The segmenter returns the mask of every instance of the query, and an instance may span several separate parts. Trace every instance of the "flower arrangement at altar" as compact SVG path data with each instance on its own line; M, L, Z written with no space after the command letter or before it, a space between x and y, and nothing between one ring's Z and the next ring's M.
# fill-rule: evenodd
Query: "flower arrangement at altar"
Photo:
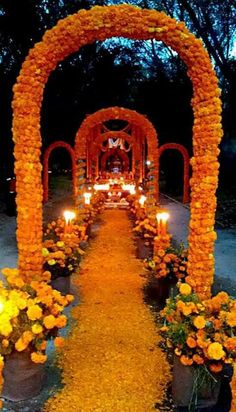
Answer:
M151 259L147 259L145 263L145 267L149 270L154 277L158 279L161 278L167 278L170 280L183 280L187 275L187 257L188 253L187 248L186 250L182 244L178 248L170 247L165 250L162 249L158 250L156 255Z
M225 292L220 292L215 296L209 299L201 301L198 295L193 292L191 286L186 283L179 283L179 293L176 297L167 299L167 304L161 314L164 319L164 327L161 329L166 339L168 347L173 349L174 353L182 365L187 366L193 366L194 378L195 398L203 382L208 382L213 383L217 380L217 376L222 370L225 363L230 364L234 362L236 358L236 300L234 300Z
M173 347L176 355L180 357L180 362L184 365L204 365L212 372L216 373L221 371L224 363L232 363L236 356L236 300L234 300L225 292L220 292L215 296L207 300L201 301L197 294L193 293L190 285L182 282L179 286L179 293L176 297L168 299L166 307L162 312L162 316L165 320L165 325L164 330L169 346Z
M55 344L62 344L62 338L56 338L59 329L63 328L67 322L66 316L62 314L64 308L70 304L74 299L72 295L63 296L44 281L40 281L32 280L29 284L25 283L19 275L18 269L13 269L5 268L2 271L6 279L7 284L6 288L1 281L0 284L0 372L3 368L3 359L15 352L20 353L27 352L30 356L32 362L37 363L45 363L47 357L45 353L47 340L51 338L55 338ZM1 376L0 384L4 383Z
M51 274L51 278L52 280L62 276L65 277L71 275L71 273L75 271L79 264L81 260L81 256L85 253L79 246L77 239L73 236L67 237L65 241L60 240L56 242L53 240L45 240L43 243L42 253L43 257L43 267L44 271L49 271Z

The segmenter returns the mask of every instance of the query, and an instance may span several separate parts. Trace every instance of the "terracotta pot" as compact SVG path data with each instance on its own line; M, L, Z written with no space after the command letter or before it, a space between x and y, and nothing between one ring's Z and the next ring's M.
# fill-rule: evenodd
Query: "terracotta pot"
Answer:
M53 288L59 291L63 295L69 294L70 292L70 276L61 276L51 280L51 284L52 288Z
M3 371L4 381L3 388L1 396L6 399L12 401L19 401L29 399L34 397L39 394L42 388L44 377L44 364L37 364L33 362L30 357L30 353L26 352L14 352L10 355L5 357L4 367Z
M172 391L174 405L180 407L187 407L190 405L193 394L193 387L195 379L194 368L193 366L186 366L182 365L178 357L176 355L174 358L173 374ZM217 382L210 378L206 383L205 381L199 391L196 404L197 409L212 407L217 403L220 391L221 381L221 375L216 375Z
M137 257L140 259L145 259L149 258L153 256L153 248L151 244L146 241L146 240L141 238L137 238Z

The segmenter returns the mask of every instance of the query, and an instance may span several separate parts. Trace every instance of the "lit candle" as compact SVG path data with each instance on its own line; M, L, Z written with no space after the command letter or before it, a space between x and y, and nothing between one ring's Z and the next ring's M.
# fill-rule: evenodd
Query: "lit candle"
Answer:
M157 228L158 236L162 236L167 234L167 222L169 218L169 213L168 213L165 211L161 210L156 214L157 224Z
M139 199L139 203L141 207L142 208L146 207L144 205L146 201L146 199L147 199L145 195L141 195Z
M74 218L75 220L76 215L75 212L71 211L68 211L68 210L63 213L65 221L65 233L70 233L71 229L71 223Z
M85 205L90 205L90 201L92 194L88 192L86 192L85 191L84 196Z

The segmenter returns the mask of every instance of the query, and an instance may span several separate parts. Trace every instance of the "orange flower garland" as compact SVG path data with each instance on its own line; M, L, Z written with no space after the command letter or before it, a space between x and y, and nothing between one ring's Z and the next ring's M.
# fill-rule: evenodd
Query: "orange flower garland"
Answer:
M164 151L169 150L175 150L179 151L182 155L184 163L184 167L183 188L183 203L188 203L189 201L189 174L190 158L187 150L183 145L175 143L166 143L168 144L163 144L159 149L159 160Z
M193 96L192 103L194 115L193 140L194 156L192 160L193 176L191 180L191 211L189 241L189 257L188 268L189 278L198 294L205 297L210 295L214 272L214 244L216 237L214 230L216 199L215 195L218 182L218 174L219 164L217 158L219 154L218 147L222 136L220 92L217 79L207 52L204 48L202 41L189 32L183 23L169 17L163 12L139 8L131 5L124 4L115 6L96 6L89 10L83 10L62 20L53 28L45 33L43 40L32 49L24 62L14 90L13 108L14 112L13 130L15 145L14 155L16 160L15 164L18 214L17 221L17 237L19 252L19 268L22 276L29 278L42 275L42 194L40 152L41 145L40 126L40 114L44 88L50 74L62 60L86 44L116 36L134 39L155 39L163 42L179 53L180 57L188 67L188 73L193 85ZM77 151L78 146L86 148L86 134L80 133L80 141L76 141L76 151L81 160L86 159L86 152ZM149 144L150 158L152 164L157 142L153 137L153 143Z
M44 202L48 201L48 179L49 159L52 151L57 148L65 148L68 152L70 154L72 165L72 178L74 195L76 196L76 181L75 177L76 169L75 154L73 149L70 144L67 143L63 141L56 141L54 142L48 146L44 153L43 158L43 198Z

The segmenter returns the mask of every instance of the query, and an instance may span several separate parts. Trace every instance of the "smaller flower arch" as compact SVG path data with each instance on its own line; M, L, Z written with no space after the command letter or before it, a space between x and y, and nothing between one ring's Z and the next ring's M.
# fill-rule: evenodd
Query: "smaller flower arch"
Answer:
M182 155L184 163L184 167L183 186L183 203L188 203L190 199L189 192L189 174L190 162L190 158L189 154L187 150L183 145L175 143L168 143L161 146L160 145L159 152L159 160L164 151L169 150L175 150L179 151Z
M72 164L72 176L73 192L75 196L77 191L76 188L76 165L75 154L74 150L71 146L71 145L63 141L56 141L49 145L45 151L43 158L43 201L46 202L48 201L48 195L49 187L48 178L49 164L49 160L51 153L54 149L61 148L63 148L67 150L70 155Z
M106 163L109 157L116 153L119 158L123 161L124 167L124 172L127 172L129 169L129 159L127 153L122 150L118 149L108 149L103 155L101 161L101 171L103 172L105 171Z

